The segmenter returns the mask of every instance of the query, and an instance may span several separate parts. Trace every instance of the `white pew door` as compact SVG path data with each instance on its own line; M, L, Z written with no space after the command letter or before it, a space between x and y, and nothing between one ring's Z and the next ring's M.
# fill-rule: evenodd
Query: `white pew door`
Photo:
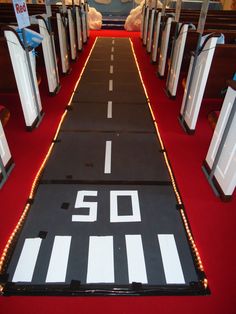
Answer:
M83 43L86 43L87 41L87 16L85 4L82 4L81 6L82 22L82 29Z
M158 74L160 77L164 77L165 73L165 71L167 55L168 48L170 35L171 25L173 18L172 17L168 17L163 31L162 34L161 44L160 53L158 65Z
M6 37L12 64L15 77L20 98L26 126L29 129L33 128L38 119L38 110L40 113L42 109L41 100L38 87L36 72L35 58L32 51L30 51L29 55L33 78L33 83L31 80L29 69L27 62L26 53L24 48L20 41L19 37L15 31L9 27L9 30L5 30L4 33L5 37ZM32 84L34 84L35 89L36 93L36 97L35 97Z
M185 89L180 113L188 129L189 133L194 132L196 125L204 93L208 77L212 62L213 57L215 50L218 37L211 36L207 39L203 45L202 49L197 57L196 65L194 69L193 69L194 57L191 58L190 66L189 68L186 85ZM189 83L192 76L191 86L189 88ZM193 70L195 71L192 73Z
M4 167L6 167L11 158L11 154L10 151L6 138L2 125L1 120L0 122L0 152L1 160L3 164ZM1 167L0 169L0 175L2 172Z
M43 17L38 16L40 17L37 18L39 27L40 33L43 37L42 46L47 77L49 92L54 94L59 87L59 77L57 64L56 59L55 46L54 41L54 37L51 37L46 22Z
M70 65L69 64L69 57L68 52L67 39L66 28L63 22L62 17L60 13L58 13L56 14L57 20L58 32L59 38L59 42L61 58L62 72L64 74L68 73Z
M156 21L154 25L154 32L153 39L152 54L152 58L151 56L152 62L156 62L157 60L157 55L159 39L160 32L161 18L161 12L160 10L157 14Z
M146 7L145 16L144 22L143 35L143 45L146 45L147 43L147 38L148 30L149 20L150 10L149 6Z
M147 41L146 49L149 54L151 51L153 39L153 33L154 23L156 11L157 10L153 9L152 8L151 13L149 24L148 30Z
M206 158L206 162L208 167L212 169L212 166L215 160L218 149L230 115L232 120L227 133L224 145L214 172L214 177L219 185L225 197L232 195L235 188L236 182L236 113L232 116L233 108L235 113L236 99L236 90L229 86L227 91L217 124L212 138Z
M82 51L83 45L82 35L81 20L80 9L77 5L76 8L76 20L77 34L78 50L81 51Z
M69 26L69 36L70 42L71 60L74 61L75 61L77 57L77 50L76 39L75 28L75 24L74 19L72 14L73 14L71 9L67 9L68 18Z
M176 95L177 88L179 79L180 71L182 63L184 50L187 36L188 29L189 25L187 24L182 24L177 38L175 44L174 48L173 57L169 71L168 76L169 74L169 79L167 83L167 90L170 94L170 96L175 97Z

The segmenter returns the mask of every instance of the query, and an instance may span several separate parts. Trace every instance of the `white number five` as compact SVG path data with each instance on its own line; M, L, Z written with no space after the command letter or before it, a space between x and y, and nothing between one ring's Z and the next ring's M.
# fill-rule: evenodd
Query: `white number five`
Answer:
M89 214L87 215L82 215L78 214L76 215L72 215L72 221L75 222L95 222L97 219L97 202L85 202L84 199L85 196L97 196L98 192L96 191L79 191L78 190L75 204L75 208L89 208Z

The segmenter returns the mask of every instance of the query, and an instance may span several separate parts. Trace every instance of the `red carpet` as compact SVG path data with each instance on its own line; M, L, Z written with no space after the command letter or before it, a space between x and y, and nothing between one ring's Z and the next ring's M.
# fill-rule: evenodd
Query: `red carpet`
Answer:
M218 103L210 100L204 102L196 132L194 136L189 136L184 133L177 119L181 103L181 90L175 102L168 99L164 92L165 82L158 79L156 75L156 67L150 64L150 59L142 45L138 34L121 31L92 31L90 41L85 47L76 64L72 64L72 73L67 77L61 78L62 88L59 94L54 97L47 96L45 84L41 86L41 96L45 115L39 128L30 133L25 131L18 96L0 95L0 103L5 103L11 112L11 117L5 129L10 148L15 162L15 167L8 181L0 192L1 216L0 243L0 251L2 251L8 238L15 226L23 209L29 193L33 179L46 153L60 119L91 46L96 36L128 36L132 38L142 74L168 155L183 199L196 243L208 278L212 296L202 297L83 297L0 297L0 313L36 313L113 313L211 313L218 314L222 313L233 314L236 307L235 270L236 260L234 231L236 224L236 193L234 193L231 203L223 203L213 193L201 169L212 135L212 130L208 124L207 115Z

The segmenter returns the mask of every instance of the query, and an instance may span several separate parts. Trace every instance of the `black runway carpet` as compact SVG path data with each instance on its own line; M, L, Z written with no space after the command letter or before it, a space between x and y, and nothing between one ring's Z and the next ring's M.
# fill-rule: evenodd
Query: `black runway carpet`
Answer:
M196 251L192 248L193 244L181 203L177 196L164 156L164 151L159 141L132 51L129 39L117 38L99 38L97 41L61 127L49 158L38 183L38 187L25 222L17 240L9 251L5 274L4 295L160 295L205 294L209 291L204 286L204 277Z

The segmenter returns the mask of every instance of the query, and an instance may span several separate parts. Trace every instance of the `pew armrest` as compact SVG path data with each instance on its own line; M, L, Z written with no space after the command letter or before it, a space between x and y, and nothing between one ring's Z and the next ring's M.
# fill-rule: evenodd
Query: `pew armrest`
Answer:
M236 81L234 80L227 80L227 85L236 91Z

